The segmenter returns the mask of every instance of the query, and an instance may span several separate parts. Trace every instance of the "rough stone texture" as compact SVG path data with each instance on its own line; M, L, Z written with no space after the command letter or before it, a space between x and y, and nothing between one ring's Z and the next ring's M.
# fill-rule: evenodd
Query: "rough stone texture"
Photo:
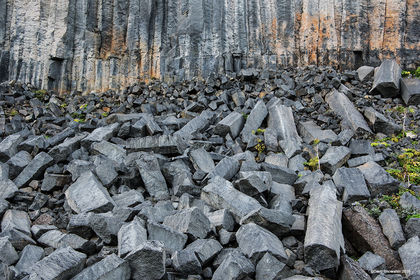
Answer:
M378 112L374 109L370 107L369 107L365 109L364 114L369 124L376 133L383 133L389 136L396 135L397 135L402 131L402 127L396 124L392 121L388 119L382 114Z
M241 131L244 125L245 121L243 115L237 112L232 112L217 124L215 128L215 133L222 136L226 136L229 132L233 139L237 137Z
M371 277L360 267L358 263L346 255L341 257L341 261L342 265L339 275L338 279L341 280L353 279L358 280L371 280Z
M249 115L241 132L242 139L244 143L246 143L250 142L252 137L255 132L261 125L268 113L267 108L264 102L264 101L261 100L257 102L257 103L253 108Z
M168 226L152 222L149 222L147 226L148 233L149 237L149 240L155 240L160 241L164 246L166 250L167 248L170 252L179 251L183 249L187 241L188 237L187 235Z
M166 254L163 248L163 244L157 241L148 241L125 257L125 260L128 261L132 272L131 277L133 279L143 279L148 280L161 279L165 272L165 266Z
M418 79L413 78L411 79L402 79L401 82L401 92L402 98L406 104L407 105L416 105L420 104L420 80Z
M209 220L198 207L192 207L194 208L185 209L178 212L173 215L167 216L164 220L164 224L172 228L181 232L186 233L196 238L205 238L210 230L211 229Z
M13 198L13 197L18 190L18 189L14 183L10 180L1 180L0 183L0 199L6 199Z
M342 203L337 200L334 188L329 184L322 185L324 186L311 190L310 195L307 227L304 244L304 248L305 262L313 268L319 271L327 271L331 270L333 275L337 269L340 262L340 253L344 248L344 241L342 231L341 221Z
M32 266L33 265L44 257L45 254L43 249L40 247L32 245L26 245L21 254L20 258L18 262L15 266L15 268L18 273L25 272L29 272Z
M31 234L31 222L29 216L26 212L18 210L10 209L5 212L5 213L1 222L1 226L2 232L5 232L9 230L17 230L26 234L30 236Z
M350 158L351 154L350 149L344 146L338 146L340 147L333 146L329 148L328 149L324 155L320 158L319 163L321 167L321 170L325 172L330 174L334 174L338 168L339 168Z
M400 86L401 72L401 68L395 60L384 60L375 74L373 86L371 90L372 93L379 92L382 96L386 98L393 97L397 96L399 94Z
M368 66L362 66L357 69L357 72L359 80L363 82L364 80L371 79L373 77L374 73L374 67Z
M419 10L416 1L392 0L374 2L368 6L362 1L347 2L343 0L321 3L312 0L290 1L236 2L209 3L196 1L154 2L149 0L119 2L107 1L101 4L77 5L73 2L47 1L29 5L27 1L1 1L0 42L0 81L16 79L34 84L39 87L68 91L72 90L85 91L114 88L130 84L140 77L144 79L177 76L189 78L194 75L207 76L213 72L229 72L238 71L245 66L274 69L280 66L294 66L298 64L326 64L347 67L364 64L378 65L380 58L399 56L405 68L413 68L418 61L419 39L417 21ZM378 20L369 22L367 14Z
M399 185L399 181L395 179L378 164L374 162L370 161L359 167L358 168L363 174L366 181L370 189L371 195L374 197L380 194L391 194L397 191Z
M32 160L22 171L15 179L14 181L17 187L19 188L24 186L30 182L31 180L36 179L41 175L42 175L45 170L48 166L52 164L53 160L53 158L46 153L44 152L40 152L42 153L37 154Z
M404 267L404 269L408 271L406 274L410 279L418 279L420 276L420 253L419 255L420 247L420 240L418 236L415 236L407 241L404 245L400 247L398 251Z
M236 251L228 252L214 273L212 280L223 280L230 279L232 280L247 279L247 276L251 276L251 275L255 270L254 264L239 251L235 250Z
M344 203L351 203L359 200L370 199L370 193L365 182L363 174L359 169L355 168L347 168L343 167L338 169L337 169L333 176L334 183L339 191L343 193L343 199L342 199Z
M217 209L228 209L233 215L236 221L239 222L240 220L251 212L259 209L262 207L255 198L250 197L235 189L231 183L217 176L210 184L203 188L201 195L201 199L211 206Z
M1 237L0 240L0 262L5 264L10 265L14 264L19 258L19 256L10 242L7 237Z
M157 159L154 155L145 153L141 155L140 159L136 161L137 166L147 191L148 191L149 195L159 200L163 200L169 198L169 194L166 182L163 176Z
M351 243L356 250L361 253L368 251L370 251L384 258L388 269L393 269L397 270L403 268L397 256L396 252L391 249L389 244L380 227L376 220L370 216L364 208L360 206L356 206L352 209L347 209L343 210L343 232L345 236Z
M110 280L117 279L126 280L130 279L130 275L131 271L128 263L118 257L114 253L113 255L108 256L102 260L91 266L85 269L74 277L73 280Z
M199 239L189 244L185 250L188 250L194 252L200 261L203 265L207 265L222 249L223 248L218 241L217 241L213 239Z
M108 192L97 179L94 174L89 171L82 174L77 181L68 188L65 193L67 201L72 210L78 213L91 211L98 212L106 212L113 209L115 205L115 203L110 196Z
M371 252L368 251L362 255L358 260L359 263L361 267L369 272L373 270L381 270L386 268L384 258Z
M333 111L341 118L344 126L350 128L354 131L360 133L369 132L367 133L372 133L372 132L362 115L354 106L351 101L347 98L345 94L341 92L334 89L332 92L327 95L325 99L328 104Z
M86 259L86 255L82 253L76 251L69 247L65 247L67 248L62 248L55 251L51 254L39 261L33 265L29 279L49 279L54 280L65 279L69 279L79 273L83 268Z
M381 225L383 233L387 237L392 248L396 250L403 244L405 243L405 239L403 231L401 226L399 217L394 209L385 209L379 217L379 221Z
M420 236L420 218L410 218L407 222L405 226L405 231L407 235L408 240L409 239L412 237L416 236Z
M292 275L291 271L285 263L280 262L277 258L273 257L270 253L266 253L261 259L256 266L256 273L255 280L266 280L283 279L287 277Z
M252 260L256 262L262 258L265 253L269 252L281 261L286 261L288 258L285 251L282 242L274 234L267 230L253 223L249 223L240 227L236 234L236 239L240 248L242 252Z
M123 225L120 229L118 233L118 255L123 258L128 254L133 251L138 247L139 247L147 241L147 232L140 219L136 218L131 222Z

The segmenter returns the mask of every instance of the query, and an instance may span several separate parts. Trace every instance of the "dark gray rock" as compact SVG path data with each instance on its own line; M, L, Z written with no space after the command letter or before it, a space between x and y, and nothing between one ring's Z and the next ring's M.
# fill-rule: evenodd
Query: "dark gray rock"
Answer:
M101 127L99 127L94 130L86 137L81 141L81 145L86 148L88 149L91 145L92 143L96 142L107 141L116 133L119 128L119 123L114 123L107 126Z
M304 141L309 144L312 144L315 139L317 139L322 142L327 143L337 142L337 135L331 130L322 130L315 122L311 121L306 121L304 122L300 122L299 125L299 132Z
M169 216L165 217L163 224L168 226L183 233L186 233L190 235L194 238L205 238L211 229L210 222L209 220L199 208L195 207L187 209L181 210L174 214Z
M8 180L9 178L9 165L4 163L0 163L0 180Z
M415 236L420 236L420 218L410 218L407 222L404 229L407 235L407 239L409 239Z
M117 279L126 280L130 279L131 271L129 264L114 254L111 254L100 261L85 269L74 277L73 280L110 280Z
M282 167L280 166L267 163L263 162L261 165L263 169L264 170L270 173L273 181L282 184L287 184L292 185L298 178L297 174L292 170L286 167Z
M349 147L351 151L351 155L354 156L373 155L375 152L374 148L371 146L371 142L368 140L358 140L354 139L350 142L350 146Z
M19 257L17 253L7 237L0 237L0 262L9 265L15 264L18 261Z
M295 124L293 115L292 108L277 103L269 108L269 113L268 124L267 126L275 130L280 140L298 141L297 142L298 145L301 141L301 139L297 132Z
M95 173L104 186L107 187L111 186L117 179L118 175L116 168L117 167L115 163L106 157L101 155L99 156L95 156L94 159L94 169Z
M322 171L331 174L331 175L335 173L337 169L344 165L348 159L349 159L351 154L350 149L344 146L333 146L329 147L325 154L320 158L319 162Z
M190 159L194 166L195 170L200 170L206 173L208 173L212 171L215 167L214 162L210 155L207 151L202 148L198 149L196 149L191 151L189 154Z
M134 190L130 190L114 196L112 198L118 207L123 207L121 208L128 207L135 207L135 206L144 202L144 198L141 192Z
M110 159L119 164L123 164L126 154L126 152L124 148L118 145L106 141L102 141L100 142L95 142L91 145L91 149L92 153L98 155L102 155Z
M213 112L209 111L203 111L200 115L194 118L185 125L180 129L174 133L174 137L179 137L185 139L192 139L195 133L199 133L204 131L210 125L212 117L213 117Z
M296 182L292 185L295 187L295 191L297 194L301 194L304 189L304 188L308 183L315 182L320 183L324 176L324 175L321 170L317 170L313 172L309 172L306 174L302 174L302 176L296 180Z
M249 143L253 135L256 131L259 128L266 117L268 113L267 108L263 100L259 100L255 106L254 106L246 120L245 124L241 132L241 137L243 142L245 143Z
M200 193L201 189L195 185L192 179L193 175L191 173L190 168L183 160L179 159L174 161L168 162L164 164L162 170L163 174L172 187L173 194L180 197L183 193L187 193L193 195L197 195Z
M137 166L146 189L148 191L149 195L158 200L164 200L169 198L169 194L167 185L160 168L157 158L153 154L142 153L139 160L136 161Z
M58 230L50 230L45 233L37 240L40 244L54 248L69 247L87 254L91 254L95 252L96 247L94 243L79 236L74 234L65 234Z
M125 221L118 216L111 212L103 213L97 214L92 212L89 217L89 225L91 229L95 232L97 236L101 238L105 244L116 245L118 233L124 222Z
M72 154L75 151L80 148L80 144L81 140L85 138L87 135L87 133L83 133L75 136L71 138L67 138L64 142L56 146L49 150L48 154L53 158L55 162L58 162L66 160L68 156Z
M382 270L386 268L385 262L384 258L369 251L368 251L362 255L358 260L358 262L362 268L370 273L371 273L372 270Z
M345 255L341 257L341 270L340 270L338 279L341 280L351 279L366 280L371 280L371 278L356 261L346 255Z
M350 168L355 167L357 167L371 161L376 162L383 162L385 161L384 157L382 153L375 153L377 154L363 156L354 158L348 160L347 163Z
M40 247L32 245L27 245L23 250L19 259L19 260L15 266L15 270L17 271L17 274L24 273L29 273L33 265L40 260L45 256L44 250Z
M12 229L10 230L3 230L0 235L0 237L7 237L12 244L15 249L18 250L23 250L25 246L30 245L36 245L36 243L30 236L25 233L22 232L17 229Z
M381 225L383 233L387 237L392 248L396 250L406 241L404 235L400 222L398 215L394 209L385 209L381 214L378 219Z
M41 187L41 191L45 191L46 192L51 191L57 188L61 188L70 183L71 183L72 177L69 175L59 174L55 174L45 173L44 176Z
M333 176L333 179L336 186L340 193L343 193L342 199L344 203L352 203L359 200L370 199L370 193L365 182L363 174L359 169L355 168L348 168L342 167L337 169Z
M382 96L386 98L398 96L400 89L401 69L398 64L395 60L384 60L375 74L373 86L370 92L372 93L376 92L380 92Z
M368 162L358 167L358 168L363 174L366 181L370 189L371 195L374 197L381 194L391 194L397 191L399 185L399 181L395 179L379 165L374 162Z
M53 162L53 158L46 153L44 152L40 152L42 153L37 154L32 160L22 171L15 179L14 182L18 188L20 188L28 184L31 180L38 179L39 179L47 167L49 167Z
M288 159L286 155L285 154L275 153L270 153L265 157L264 162L268 163L269 164L276 165L282 167L287 167L288 165Z
M132 222L124 224L120 229L118 233L118 253L119 257L124 258L128 254L133 251L138 247L139 247L147 241L147 231L144 226L142 221L138 218L134 218Z
M343 93L338 91L334 89L334 90L325 97L326 101L329 105L332 110L341 118L345 127L351 128L354 132L361 133L372 133L372 132L368 125L361 114L354 106L348 98Z
M26 151L20 151L8 160L7 163L9 166L9 173L10 179L12 179L16 178L23 169L31 162L32 158L32 156Z
M194 253L197 257L202 265L204 266L208 265L217 254L221 251L223 247L221 246L219 242L213 239L197 239L197 240L188 245L184 250L185 251L189 251L194 252Z
M136 250L128 255L124 258L129 264L131 269L131 278L134 279L149 279L147 280L161 279L165 273L166 254L163 248L163 244L157 241L148 241L140 247L136 248Z
M162 243L167 250L171 252L179 251L183 249L187 241L188 237L187 235L168 226L160 224L153 222L148 222L147 227L148 232L149 240L156 240Z
M420 200L408 192L405 192L402 196L401 194L400 200L399 202L402 208L409 209L414 209L418 211L420 211Z
M256 174L251 174L247 176L238 180L234 183L235 187L239 189L242 192L250 196L255 196L269 190L271 186L267 184ZM270 178L271 180L271 176L270 174Z
M388 119L382 114L378 112L374 109L370 107L367 107L364 112L364 115L368 121L369 124L372 128L375 133L382 133L389 136L396 135L397 135L402 131L402 127L398 125L394 122Z
M250 223L254 223L262 227L267 229L276 235L276 236L281 237L286 235L290 233L291 226L294 222L294 218L291 211L284 211L275 209L271 209L261 208L261 209L253 211L241 219L240 224L242 225Z
M84 238L89 239L93 234L93 232L90 226L90 221L92 214L93 213L79 213L81 214L73 215L71 216L67 225L67 229L69 233L73 233L78 235ZM42 228L40 229L39 230L41 235L42 233L46 231L51 230L52 229L46 228Z
M241 253L237 251L233 251L227 253L227 254L216 270L213 275L213 280L222 280L231 279L233 280L246 279L246 277L250 277L255 271L255 267L253 263Z
M215 177L218 176L223 178L227 180L230 180L239 171L240 165L239 161L231 157L225 157L220 161L212 171L208 174L206 178L210 179Z
M288 258L284 250L283 244L281 242L274 234L263 228L253 223L249 223L240 227L236 234L236 239L238 243L240 250L249 258L254 262L258 262L263 256L267 252L271 254L281 261L286 261Z
M12 134L3 139L3 140L0 144L0 161L5 162L15 155L17 152L17 148L19 144L23 141L23 137L19 134Z
M293 274L286 264L281 262L270 254L266 253L261 259L256 266L256 271L255 280L266 280L283 279L288 277Z
M29 279L52 279L56 280L63 279L69 279L79 273L83 269L86 258L85 254L78 252L73 249L69 247L58 249L46 257L35 263L32 267Z
M228 231L233 231L235 225L235 221L229 210L225 209L221 209L216 211L208 213L207 216L211 224L211 225L217 229L223 228Z
M323 187L314 189L310 193L307 227L304 244L304 251L305 263L314 269L318 271L334 275L337 270L340 263L340 253L344 248L344 240L342 232L341 220L342 206L342 202L338 201L336 197L336 190L328 184L324 184Z
M36 239L40 238L43 234L51 230L56 230L57 228L56 226L52 225L33 225L31 228L31 232L33 237Z
M254 198L250 197L235 189L231 183L217 176L216 178L206 186L202 189L201 198L202 200L212 207L216 209L228 209L232 214L237 222L238 222L249 213L262 207Z
M215 134L219 135L223 137L230 133L231 137L234 139L238 136L242 129L244 125L245 121L245 119L242 114L241 114L237 112L232 112L217 124L215 128Z
M29 153L32 153L34 150L37 151L44 149L46 146L45 136L41 135L37 136L35 136L31 137L31 136L26 140L20 143L17 148L20 151L25 151Z
M406 271L406 276L410 279L418 279L420 276L420 256L418 252L420 251L420 240L418 236L415 236L410 239L402 246L398 249L399 255L403 264L404 268Z
M78 180L74 183L66 190L65 194L67 202L71 209L77 213L88 212L92 211L95 212L106 212L113 209L115 205L115 203L110 196L108 192L99 181L92 172L88 171L80 176Z
M420 103L420 81L417 77L417 79L413 78L405 78L401 80L401 90L402 98L404 101L406 105L419 105Z
M195 251L183 249L185 250L177 251L175 252L172 257L172 264L176 271L186 275L191 274L201 274L202 272L202 267L200 261L194 252Z
M186 143L181 139L183 138L175 136L169 135L162 135L158 136L150 136L138 138L134 138L128 139L126 144L126 148L128 152L139 152L137 151L154 152L160 154L166 155L183 154L186 147Z
M357 69L358 79L362 82L369 80L373 77L375 68L370 66L362 66Z
M10 180L6 179L0 181L0 199L9 199L13 198L18 190L18 189L15 184Z
M1 224L2 233L3 232L14 229L26 234L26 235L31 236L31 222L29 216L26 212L18 210L10 209L5 212Z

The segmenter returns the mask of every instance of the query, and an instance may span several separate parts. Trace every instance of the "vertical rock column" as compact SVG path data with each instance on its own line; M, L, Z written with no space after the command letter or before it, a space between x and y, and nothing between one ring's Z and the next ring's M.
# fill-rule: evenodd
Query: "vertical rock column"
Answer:
M307 229L304 244L304 252L305 262L314 269L319 271L326 275L334 276L340 263L340 254L341 248L344 252L344 239L342 233L341 219L342 211L342 202L338 201L336 197L336 191L332 185L324 184L322 187L314 188L310 194Z

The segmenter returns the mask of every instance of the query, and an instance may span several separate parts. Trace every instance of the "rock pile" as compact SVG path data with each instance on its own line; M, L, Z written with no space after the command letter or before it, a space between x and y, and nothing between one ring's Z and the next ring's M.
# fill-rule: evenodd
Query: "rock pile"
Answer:
M222 76L171 84L156 82L134 85L124 91L59 96L18 83L3 83L0 87L0 221L0 279L318 279L401 279L385 272L392 269L401 277L419 278L420 218L401 220L398 213L387 204L377 220L362 205L369 200L397 193L401 184L385 170L396 159L393 153L406 148L418 149L416 131L420 123L419 107L400 115L394 108L402 104L402 100L394 97L402 88L404 102L418 104L416 93L400 87L398 65L391 61L382 64L373 80L373 69L365 67L353 72L338 73L330 68L311 67L273 72L247 70L236 76ZM402 207L419 210L419 187L413 184L400 200ZM391 145L371 145L374 140L402 132L403 136Z

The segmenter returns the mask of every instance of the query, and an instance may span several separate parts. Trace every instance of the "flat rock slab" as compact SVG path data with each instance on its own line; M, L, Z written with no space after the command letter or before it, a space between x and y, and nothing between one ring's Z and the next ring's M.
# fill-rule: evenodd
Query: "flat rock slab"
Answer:
M364 114L369 124L372 128L375 133L382 133L389 136L396 135L398 135L402 130L402 126L398 125L393 121L387 118L382 114L378 112L374 109L370 107L369 107L365 109Z
M245 119L242 114L241 114L237 112L232 112L217 124L215 128L215 134L225 137L229 132L233 139L234 139L238 136L242 129L244 125L245 121Z
M100 261L85 269L74 277L72 280L112 280L117 279L126 280L130 279L131 271L129 264L114 254L111 254Z
M195 170L200 170L207 173L211 172L215 167L214 161L213 160L208 152L202 148L192 150L189 155L190 159L194 166Z
M70 138L68 138L62 143L56 146L49 150L48 154L53 158L55 162L58 162L66 160L69 155L75 151L80 148L80 144L81 140L85 138L88 134L86 133L82 133Z
M252 110L247 118L244 126L241 132L242 141L247 144L251 139L253 135L253 130L255 134L255 132L261 125L268 113L267 108L264 102L265 101L259 100Z
M256 271L255 280L268 280L283 279L294 274L292 272L285 263L281 262L275 257L270 254L271 253L266 253L261 259L256 266Z
M74 183L66 190L65 195L68 203L72 210L77 213L88 212L106 212L114 209L115 203L110 196L108 192L99 181L92 172L88 171L80 176L75 183Z
M401 80L401 88L402 98L404 101L406 105L419 105L420 103L420 79L416 78L412 78L410 79L406 78Z
M171 252L179 251L184 248L188 238L187 234L185 234L168 226L153 222L148 222L147 227L148 232L149 240L155 240L160 242L164 245L165 249L169 250Z
M276 131L276 133L280 140L286 140L290 139L301 140L301 139L296 129L295 121L294 120L292 108L279 104L277 104L270 107L269 110L268 126Z
M355 206L355 207L343 210L343 232L345 236L351 243L355 249L361 253L365 253L366 251L370 251L384 258L386 263L387 269L400 270L402 266L399 260L396 252L392 250L387 239L382 232L381 228L375 219L371 217L363 207L359 206Z
M376 68L369 66L362 66L357 69L357 71L358 77L361 82L372 78L374 74L374 69Z
M227 254L224 259L216 270L213 275L212 280L240 279L246 279L247 276L251 276L255 271L255 267L253 263L246 257L241 253L237 251L234 251Z
M400 91L401 68L395 60L384 60L375 74L373 86L370 92L373 93L377 91L385 98L394 97L398 95Z
M20 151L8 160L7 163L9 166L9 174L11 179L13 179L20 174L21 171L31 162L32 158L32 157L28 152L24 151Z
M322 171L331 174L331 175L335 173L337 169L344 165L350 157L351 153L350 149L344 146L331 146L321 158L319 161L320 166Z
M197 257L202 264L205 265L209 264L212 259L223 249L219 242L213 239L197 239L197 240L188 245L185 249L194 252Z
M348 168L342 167L337 169L333 176L334 183L339 191L343 193L342 199L344 203L351 203L359 200L370 199L370 193L366 184L363 173L359 169L355 168Z
M306 121L304 122L300 122L299 125L299 131L301 136L306 143L311 144L317 139L322 142L329 143L335 142L338 139L336 134L331 130L322 130L315 122L311 121Z
M338 279L341 280L353 279L364 280L370 280L372 279L355 260L345 255L341 257L341 264L342 266L339 275Z
M406 271L406 275L411 279L418 279L420 276L420 240L418 236L415 236L408 240L404 245L400 247L398 251L404 267Z
M238 243L240 250L249 258L254 262L258 262L262 258L264 254L268 252L274 256L281 261L287 262L288 257L283 246L282 242L274 234L267 230L253 223L249 223L240 227L236 234L236 239Z
M44 249L40 247L32 245L27 245L22 251L19 260L15 266L16 271L17 270L18 274L24 272L28 273L34 264L40 260L45 257Z
M145 187L149 194L151 196L158 200L164 200L169 198L169 193L167 185L164 177L162 173L157 159L154 155L146 153L142 153L139 160L136 160L136 163Z
M344 249L344 240L342 232L341 220L342 206L342 202L338 201L336 197L336 190L329 184L325 184L321 187L313 189L310 193L307 227L304 244L304 249L305 263L318 271L326 271L333 275L337 270L340 263L340 251Z
M19 144L23 141L23 137L19 134L12 134L3 139L3 140L0 144L0 161L5 162L15 155L17 152L17 148Z
M399 217L394 209L385 209L381 214L378 219L381 225L383 233L387 237L390 244L393 249L397 250L400 246L404 244L406 240L405 239L403 231L401 226Z
M209 220L199 208L195 207L181 210L174 214L169 216L165 217L163 224L183 233L189 234L195 238L205 238L211 229L211 225Z
M372 132L362 115L354 106L350 100L341 92L334 89L333 91L326 96L326 100L330 107L342 120L345 126L351 128L354 132L363 133L372 133Z
M50 279L52 280L69 279L81 272L84 266L86 258L85 254L78 252L73 249L69 247L58 249L46 257L34 264L31 270L30 274L29 279Z
M102 155L114 161L119 164L123 164L126 154L126 150L122 147L119 145L114 144L106 141L102 141L100 142L94 142L91 146L91 150L93 154Z
M207 178L210 179L219 176L227 180L230 180L239 171L240 165L239 161L231 157L226 157L222 159L208 175Z
M2 232L5 232L9 230L17 230L29 236L31 236L31 221L28 214L26 212L18 210L10 209L5 212L5 213L2 220L1 225Z
M391 194L397 192L400 182L395 179L378 164L374 162L370 161L356 168L362 172L367 183L370 189L371 195L374 197L378 195L385 194Z
M124 224L120 229L118 233L118 255L123 258L128 254L145 243L147 240L147 231L142 222L139 218L135 218L132 222Z
M81 141L81 145L86 148L89 148L92 143L97 142L104 141L102 140L108 141L117 131L119 127L119 123L114 123L112 124L107 126L101 127L99 127L94 130L85 138Z
M217 176L214 180L202 189L201 198L205 202L216 209L228 209L233 215L236 221L238 222L249 213L256 210L260 209L262 207L257 200L251 197L246 195L233 187L233 185L229 182Z
M15 185L13 181L7 179L5 180L1 180L0 183L0 199L8 199L13 198L16 193L18 190L17 186Z
M385 262L384 258L369 251L368 251L362 255L358 260L359 265L364 269L369 272L373 270L382 270L386 268Z
M150 136L138 138L132 138L128 139L126 144L126 148L128 152L139 152L137 151L154 152L160 154L166 155L170 155L183 154L185 148L186 148L187 144L183 141L181 137L168 135L161 135L159 136Z
M40 152L42 153L37 154L32 160L22 171L15 179L14 182L18 188L20 188L28 184L31 180L36 179L38 179L44 172L46 168L52 164L54 160L51 156L44 152Z
M15 264L19 257L17 253L7 237L0 237L0 262L9 265Z
M212 118L214 114L212 112L208 111L203 111L201 114L190 121L179 130L174 133L175 138L176 136L180 137L184 139L192 139L195 133L201 132L205 130L210 124Z

